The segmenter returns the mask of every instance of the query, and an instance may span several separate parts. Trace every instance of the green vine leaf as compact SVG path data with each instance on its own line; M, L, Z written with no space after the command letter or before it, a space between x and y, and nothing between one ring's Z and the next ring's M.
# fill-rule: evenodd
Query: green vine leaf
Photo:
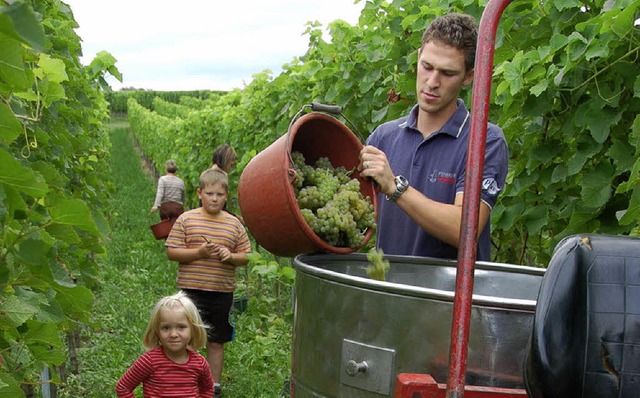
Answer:
M116 65L117 59L107 51L99 51L96 55L92 61L87 68L91 78L94 79L101 77L105 70L107 71L119 81L122 82L122 76L119 70L117 69Z
M29 85L29 81L24 66L24 61L22 55L23 50L21 44L17 41L9 38L0 34L0 58L3 62L0 62L0 81L8 82L11 87L11 90L18 91L26 90Z
M45 37L43 28L31 7L25 2L15 2L12 4L0 6L0 33L18 40L30 46L37 51L44 51L45 47Z
M27 331L23 336L23 341L28 342L33 342L42 343L52 347L60 348L64 346L61 340L59 331L55 324L31 320L26 322Z
M57 285L53 288L57 291L56 299L65 312L70 315L77 318L83 322L88 322L91 309L95 297L89 288L82 286L69 287Z
M19 382L15 379L13 375L6 372L0 369L0 394L6 397L25 398L25 394L21 387Z
M33 171L22 166L11 154L0 148L0 182L9 186L15 189L19 192L24 193L37 198L42 197L48 192L48 187L41 176Z
M89 232L95 235L99 234L95 223L92 218L91 213L85 202L79 199L62 199L52 206L49 211L53 222L59 224L70 225Z
M638 8L640 8L640 1L636 0L629 5L620 10L619 9L619 13L611 18L611 30L615 33L618 38L622 38L629 34L630 28L634 26L634 22L637 17Z
M65 362L67 355L59 349L53 349L50 347L36 344L29 345L29 350L35 359L44 363L52 364L58 366L62 365Z
M581 196L582 201L586 207L593 208L598 208L605 205L611 196L611 184L614 173L614 168L609 162L603 162L592 171L586 174L582 180L583 184Z
M637 184L633 190L631 198L628 209L622 213L622 215L619 220L622 225L632 225L638 222L640 218L640 184Z
M4 301L0 303L0 329L6 329L12 327L18 327L34 316L37 312L39 308L28 302L24 302L14 295L11 295Z
M576 8L581 6L582 5L579 1L575 0L556 0L552 2L558 11L562 11L566 9Z
M27 239L21 241L17 253L18 258L28 264L36 265L47 264L47 256L50 249L50 246L41 240L39 239Z
M39 77L55 83L60 83L66 81L69 79L65 69L65 66L63 61L59 59L55 59L50 56L46 54L41 54L38 63L38 67L41 69L37 69L33 72Z
M13 142L18 137L23 133L23 127L21 123L17 120L12 110L4 103L0 101L0 143L8 144Z

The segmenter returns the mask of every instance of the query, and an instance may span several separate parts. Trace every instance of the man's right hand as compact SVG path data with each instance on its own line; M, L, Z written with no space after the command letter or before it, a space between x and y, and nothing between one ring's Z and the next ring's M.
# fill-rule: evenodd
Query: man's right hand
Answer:
M395 177L387 159L386 154L379 149L371 145L367 145L362 148L359 156L360 162L357 169L362 177L370 177L380 186L380 192L386 195L390 195L396 190Z

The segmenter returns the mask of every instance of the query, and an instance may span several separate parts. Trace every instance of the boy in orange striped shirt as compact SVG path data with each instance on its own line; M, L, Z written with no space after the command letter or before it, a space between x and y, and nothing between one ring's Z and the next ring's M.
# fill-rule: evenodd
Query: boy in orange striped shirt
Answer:
M222 373L224 353L224 344L232 340L233 328L229 322L229 314L233 301L236 267L245 265L249 262L246 254L251 252L251 245L245 228L236 217L223 210L228 196L228 179L226 174L214 169L209 169L200 174L198 194L202 206L184 213L177 219L165 244L168 258L179 263L177 284L196 304L205 323L210 326L208 333L207 358L216 387L216 397L220 396L220 381Z

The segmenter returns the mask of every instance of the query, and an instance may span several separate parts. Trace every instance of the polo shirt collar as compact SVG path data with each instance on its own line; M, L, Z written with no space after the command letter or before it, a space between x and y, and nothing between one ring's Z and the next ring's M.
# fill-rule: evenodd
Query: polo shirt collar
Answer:
M470 115L462 99L458 98L456 111L454 113L441 129L431 136L439 134L447 134L455 138L459 138L466 127L468 129ZM411 109L406 122L406 126L417 131L417 120L419 107L417 104Z

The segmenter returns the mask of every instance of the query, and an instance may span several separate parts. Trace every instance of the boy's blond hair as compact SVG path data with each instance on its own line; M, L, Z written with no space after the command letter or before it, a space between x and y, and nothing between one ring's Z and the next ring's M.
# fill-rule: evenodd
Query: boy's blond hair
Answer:
M199 188L203 189L208 186L211 186L217 184L221 184L224 189L228 192L228 179L227 175L223 172L219 170L215 169L208 169L201 173L199 180Z
M180 291L172 296L167 296L160 299L153 309L150 320L143 338L143 345L148 351L161 345L159 337L160 310L164 308L171 309L178 308L182 308L190 325L191 333L191 340L188 345L194 350L198 350L206 346L207 338L206 326L203 322L197 308L191 299L190 300L184 292Z

